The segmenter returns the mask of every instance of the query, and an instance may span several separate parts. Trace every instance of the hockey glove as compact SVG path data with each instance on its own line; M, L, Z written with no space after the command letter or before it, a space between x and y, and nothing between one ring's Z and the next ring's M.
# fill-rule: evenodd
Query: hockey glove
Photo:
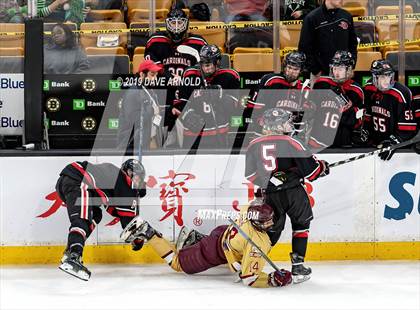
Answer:
M321 170L320 177L323 177L329 174L330 173L329 164L327 161L323 160L319 160L319 163L321 167Z
M138 251L142 248L144 244L144 240L142 239L138 239L138 238L131 241L132 249L134 251Z
M185 127L189 130L194 133L198 133L202 130L205 125L205 122L203 118L192 109L188 109L182 114L181 121L184 126Z
M281 271L276 271L269 274L268 282L270 286L276 287L280 286L282 287L288 285L292 283L292 275L290 271L283 269L279 270Z
M389 139L382 141L378 146L378 148L385 148L390 146L395 145L402 142L399 138L393 135L390 135ZM382 160L386 161L390 160L395 152L395 148L394 150L385 151L380 153L379 156Z

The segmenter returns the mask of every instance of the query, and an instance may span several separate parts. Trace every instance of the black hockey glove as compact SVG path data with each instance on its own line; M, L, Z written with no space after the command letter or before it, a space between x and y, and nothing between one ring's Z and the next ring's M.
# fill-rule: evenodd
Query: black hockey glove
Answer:
M276 271L269 274L268 282L270 286L276 287L280 286L282 287L288 285L292 283L292 275L290 271L283 269L279 270L281 271Z
M192 109L190 109L192 108L188 109L183 113L181 117L181 121L184 127L185 127L189 130L194 133L198 133L202 130L205 125L205 122L203 118Z
M402 142L401 139L393 135L390 135L389 139L383 141L377 146L379 149L388 147ZM395 149L393 150L386 151L379 153L379 157L383 160L386 161L390 160L395 152Z
M361 128L353 131L352 136L352 143L357 146L359 146L366 145L369 139L369 131L365 129Z

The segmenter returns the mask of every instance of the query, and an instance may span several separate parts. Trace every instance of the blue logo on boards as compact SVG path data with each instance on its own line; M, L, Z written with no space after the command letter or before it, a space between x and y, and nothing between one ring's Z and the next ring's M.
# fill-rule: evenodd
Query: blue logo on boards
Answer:
M384 216L386 219L401 220L405 219L407 215L411 214L413 210L415 201L410 192L406 191L404 185L408 184L414 186L416 179L416 174L411 172L400 172L393 176L390 181L389 186L389 191L391 195L398 203L398 207L394 208L387 205L385 205ZM417 197L417 209L419 215L420 213L420 197Z

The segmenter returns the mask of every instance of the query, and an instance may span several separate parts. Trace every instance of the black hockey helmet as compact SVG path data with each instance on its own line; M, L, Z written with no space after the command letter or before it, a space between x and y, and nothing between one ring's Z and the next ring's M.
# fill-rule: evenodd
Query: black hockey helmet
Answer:
M338 83L342 83L348 80L352 77L353 73L353 69L355 65L355 61L352 54L348 51L344 51L341 50L337 51L336 52L331 60L330 65L330 75L334 81ZM345 67L345 72L340 76L339 77L339 72L334 72L333 68L337 68L335 67Z
M171 10L168 14L166 20L165 18L166 29L169 34L171 38L175 43L179 43L183 39L187 33L189 24L189 19L187 15L183 10L175 8Z
M199 54L200 56L200 67L201 65L210 64L214 64L215 67L213 72L203 72L206 77L212 75L216 69L220 67L221 59L222 55L220 49L215 45L204 45L201 49Z
M294 51L287 54L283 62L283 68L284 76L289 83L291 83L297 80L300 74L303 70L305 66L306 58L305 54L301 52L295 51ZM290 66L295 67L300 69L300 70L299 74L292 74L288 71L287 66Z
M141 162L135 159L128 159L122 164L121 169L133 182L133 179L137 179L141 183L144 181L145 177L145 169ZM135 176L138 176L138 178L135 178Z
M265 111L262 118L262 122L263 130L266 131L283 134L288 134L292 133L294 129L293 120L293 116L291 112L284 110L280 108L272 108Z
M381 60L376 60L372 62L370 72L371 70L373 83L380 91L385 91L393 87L395 82L394 78L395 72L392 65L389 61L384 59L379 59ZM389 85L385 85L378 80L379 76L385 76L390 78L388 83L385 83Z
M253 226L260 231L268 231L273 226L274 222L274 213L273 208L262 200L263 199L258 198L258 199L253 200L248 208L247 213L248 218Z

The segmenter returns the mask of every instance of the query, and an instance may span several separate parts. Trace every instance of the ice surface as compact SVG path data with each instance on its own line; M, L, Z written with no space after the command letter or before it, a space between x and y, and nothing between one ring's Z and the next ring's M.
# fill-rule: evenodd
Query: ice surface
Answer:
M343 262L308 262L313 270L312 279L307 282L282 288L259 289L246 287L240 283L234 283L234 275L228 271L227 266L221 266L200 274L190 276L175 272L166 265L86 265L92 272L91 281L85 282L72 277L59 270L56 266L3 266L0 270L0 309L165 309L323 309L393 309L420 309L420 262L387 261L383 262ZM278 266L290 268L289 263L279 261Z

